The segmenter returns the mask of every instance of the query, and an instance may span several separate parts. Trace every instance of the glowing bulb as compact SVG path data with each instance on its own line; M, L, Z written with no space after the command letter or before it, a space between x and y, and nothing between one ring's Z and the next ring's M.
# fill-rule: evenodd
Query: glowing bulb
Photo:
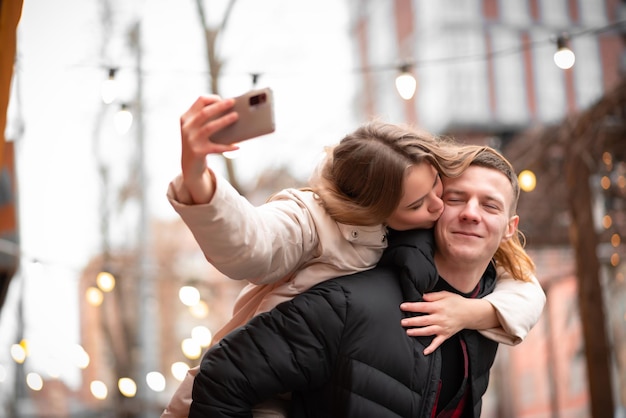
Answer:
M118 380L118 388L121 394L126 397L130 398L135 396L137 391L137 385L133 380L129 378L123 377Z
M115 77L116 69L112 68L109 71L108 77L103 83L101 87L101 95L102 99L105 104L109 104L113 102L117 96L117 83Z
M104 382L97 380L90 382L90 390L92 394L95 398L99 400L103 400L107 398L108 394L108 390L106 385Z
M171 368L171 372L175 379L179 381L183 381L189 369L189 367L186 363L182 362L176 362L172 364Z
M182 286L179 291L179 298L184 305L189 306L193 306L197 304L200 300L200 294L197 288L190 286Z
M149 372L146 376L146 381L149 388L156 392L162 392L165 388L166 384L165 377L161 373L157 372Z
M104 292L110 292L115 286L115 277L111 273L104 271L99 272L96 278L96 282L99 288Z
M535 189L536 185L536 176L532 171L528 170L524 170L518 174L518 178L519 184L521 189L526 192L529 192Z
M26 351L21 345L17 344L13 344L10 349L11 356L14 361L19 364L25 363L24 362L27 356Z
M209 308L206 302L202 300L199 301L199 302L189 308L190 310L191 315L196 318L205 318L208 316L209 312Z
M212 338L212 333L207 327L203 326L197 326L192 329L191 333L192 339L199 343L201 347L207 347L210 345Z
M557 50L554 55L554 61L557 66L562 69L568 69L574 66L575 60L575 56L572 50L567 46L565 37L561 36L557 40Z
M72 358L75 365L81 369L86 369L90 362L90 357L83 347L79 344L75 344L72 348Z
M397 90L399 94L404 100L408 100L412 98L416 90L417 82L414 76L410 72L410 67L405 65L401 67L401 72L396 78L395 82Z
M36 391L40 391L43 387L43 381L42 377L38 374L34 372L32 372L27 374L26 379L27 386L32 390Z
M99 289L95 287L89 287L86 291L86 298L89 304L96 307L101 305L103 301L103 294L100 289Z
M182 341L181 346L183 353L187 358L192 359L196 359L200 357L202 349L199 343L191 338L187 338Z
M120 110L115 114L114 121L115 127L117 132L122 135L128 132L132 124L133 120L133 115L129 110L127 104L122 104Z
M617 247L620 245L621 239L620 235L616 234L614 234L611 236L611 240L610 240L613 247Z
M604 190L608 190L611 186L611 179L607 176L603 176L600 181L601 186Z

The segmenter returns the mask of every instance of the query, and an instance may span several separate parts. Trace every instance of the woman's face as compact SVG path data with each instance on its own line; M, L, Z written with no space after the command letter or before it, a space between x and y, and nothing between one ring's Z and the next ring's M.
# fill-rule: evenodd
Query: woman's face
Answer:
M403 195L397 208L387 220L386 224L391 228L397 230L419 229L432 228L442 213L444 206L441 199L443 188L441 180L437 170L429 163L425 162L408 168L403 186Z

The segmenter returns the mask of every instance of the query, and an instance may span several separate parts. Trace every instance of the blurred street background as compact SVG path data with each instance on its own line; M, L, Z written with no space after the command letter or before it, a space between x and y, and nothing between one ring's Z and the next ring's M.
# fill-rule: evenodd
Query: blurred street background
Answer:
M626 417L626 3L621 0L262 0L97 0L15 0L0 2L0 310L0 417L158 417L188 368L198 364L212 334L229 318L234 300L242 286L213 269L165 198L166 186L180 171L179 118L200 94L235 96L257 87L273 88L276 132L247 142L233 155L209 157L210 164L256 205L279 189L303 186L325 149L371 118L412 125L465 142L495 146L514 164L524 190L519 203L520 225L548 300L542 318L520 346L500 346L483 407L483 418L587 418Z

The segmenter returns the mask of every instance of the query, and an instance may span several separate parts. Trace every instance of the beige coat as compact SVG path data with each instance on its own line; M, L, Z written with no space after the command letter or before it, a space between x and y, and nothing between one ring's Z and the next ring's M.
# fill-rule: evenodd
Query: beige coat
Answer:
M256 207L240 196L228 182L217 175L215 195L209 204L194 205L179 175L170 183L167 195L173 207L190 229L208 261L225 275L234 280L246 280L250 282L242 291L235 303L233 318L214 336L213 344L254 316L266 311L327 279L369 269L375 266L387 244L384 225L363 227L340 224L331 219L312 192L289 189L276 193L267 204ZM512 345L520 343L540 317L545 301L545 295L538 282L526 283L515 280L500 269L495 291L484 298L496 308L502 327L481 331L487 337L502 343ZM191 400L191 388L197 368L191 370L161 417L186 417Z

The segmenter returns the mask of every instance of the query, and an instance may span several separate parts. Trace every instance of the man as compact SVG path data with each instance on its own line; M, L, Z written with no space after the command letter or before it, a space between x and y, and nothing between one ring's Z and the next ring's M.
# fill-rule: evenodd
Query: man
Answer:
M467 170L458 178L445 178L443 199L446 207L434 230L436 248L432 265L431 231L407 231L391 234L388 248L377 267L368 271L325 282L268 312L252 319L249 324L234 331L206 353L195 379L190 417L235 417L251 416L252 406L281 393L292 392L290 417L480 417L481 398L487 389L489 374L497 349L497 343L472 330L463 330L448 340L430 356L422 353L432 337L410 337L400 323L410 317L398 307L405 300L420 300L424 292L432 289L431 276L436 280L435 290L447 290L465 297L481 297L494 290L496 274L492 261L497 251L509 251L507 261L519 257L505 243L516 238L518 219L515 212L519 190L515 173L509 163L494 150L487 149L478 155ZM527 257L520 246L520 259Z

